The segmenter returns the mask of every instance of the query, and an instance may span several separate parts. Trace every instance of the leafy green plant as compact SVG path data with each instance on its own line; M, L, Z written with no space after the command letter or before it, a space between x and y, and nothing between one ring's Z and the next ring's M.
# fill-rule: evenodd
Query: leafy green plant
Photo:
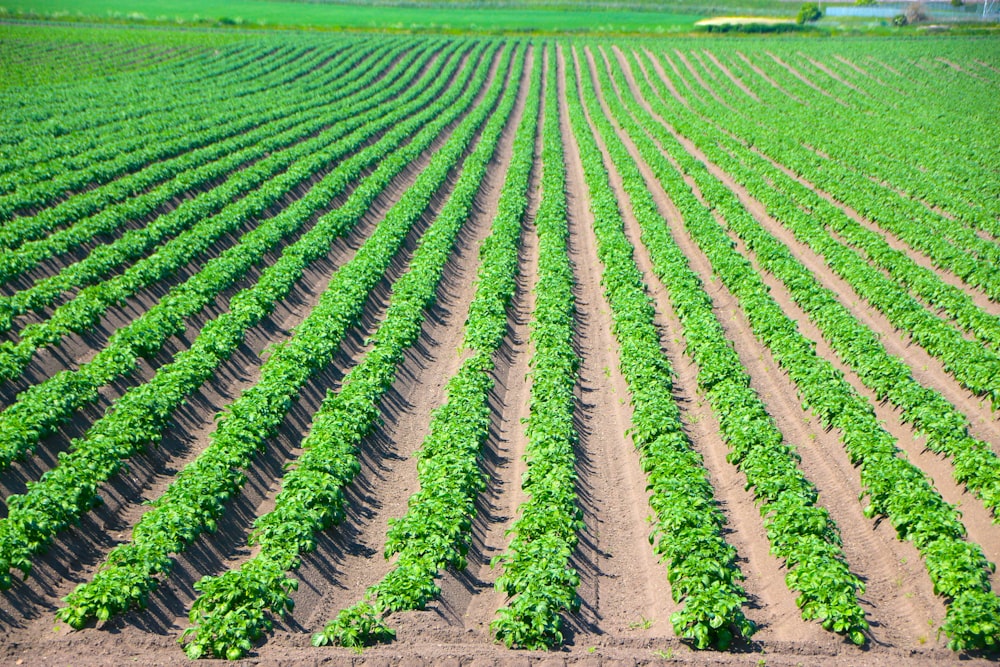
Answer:
M395 638L395 631L386 625L379 610L367 603L360 603L343 612L320 633L316 633L312 639L312 644L316 647L331 644L354 649L360 653L363 648L380 643L388 643Z
M114 333L103 350L76 371L65 371L24 391L15 403L0 413L0 469L29 454L36 443L72 417L73 412L98 399L98 390L121 376L136 372L141 357L153 358L170 337L183 330L185 319L200 313L225 289L235 284L284 239L297 231L367 168L384 157L420 125L420 120L399 121L431 100L416 88L399 98L401 103L416 97L385 119L378 108L359 114L381 98L345 105L344 114L349 121L302 143L290 151L273 155L242 171L236 189L221 188L219 203L239 199L215 216L207 215L212 209L202 204L187 212L205 219L111 281L84 289L76 298L56 310L48 320L22 329L18 342L0 345L0 366L10 378L18 376L40 346L56 343L71 332L82 333L94 327L107 308L126 299L141 288L169 276L223 236L243 226L252 216L260 214L292 188L350 151L362 149L374 131L397 124L393 132L338 166L302 199L279 215L268 219L241 237L239 243L208 263L204 269L177 286L141 317ZM400 79L385 91L400 93L431 56L424 57L400 62ZM265 189L238 199L238 194L276 174ZM289 290L272 288L272 301L283 298ZM259 321L270 309L256 305L253 313ZM433 81L432 75L425 73L424 81Z

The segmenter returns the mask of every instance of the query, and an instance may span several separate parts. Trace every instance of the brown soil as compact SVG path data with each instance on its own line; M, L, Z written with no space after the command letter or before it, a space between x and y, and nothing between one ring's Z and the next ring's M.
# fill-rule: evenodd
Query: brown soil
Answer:
M119 475L102 490L105 504L85 518L82 526L61 535L47 555L40 559L26 585L12 590L17 611L11 614L10 625L22 627L25 636L36 637L54 627L53 614L57 601L81 581L86 581L109 548L129 538L129 528L145 510L139 503L158 496L171 481L171 477L203 449L213 428L213 416L258 379L261 356L267 347L290 334L293 327L312 309L337 267L348 261L383 215L409 187L443 141L446 134L398 177L367 213L362 223L346 240L336 242L329 256L311 267L292 293L269 318L249 332L246 343L178 413L160 448L132 458L130 475ZM391 281L400 274L420 232L419 228L410 238L405 249L375 293L358 330L350 333L346 345L329 370L307 387L269 455L255 467L241 496L220 524L219 533L196 544L181 560L167 586L156 595L149 614L135 614L135 623L144 630L162 632L179 628L191 599L191 584L203 575L218 572L244 540L250 523L277 489L275 481L308 426L309 419L328 387L338 382L345 363L361 355L367 335L373 332L387 305ZM5 474L5 493L22 491L24 479L38 478L44 468L55 463L53 450L45 446L41 456ZM70 634L73 641L95 641L94 632ZM179 345L188 347L197 332L187 331ZM68 436L50 438L59 450L64 447ZM110 629L115 633L129 630L113 624ZM4 604L0 618L9 616ZM86 427L74 424L74 433ZM84 417L96 418L90 409Z
M260 353L278 337L285 338L295 324L307 314L321 294L335 267L348 260L374 227L378 219L405 191L430 159L431 151L426 151L393 180L362 221L346 238L335 242L329 261L316 263L310 268L285 300L268 319L249 333L243 349L246 353L235 366L231 374L216 374L215 380L238 378L247 386L256 381L256 368L260 362ZM160 353L152 360L140 360L138 371L101 389L99 401L81 410L55 434L44 440L37 456L16 464L0 478L0 487L5 495L23 492L25 482L34 479L56 464L56 456L67 447L73 438L78 437L128 389L149 380L160 366L170 362L176 353L189 347L205 323L226 311L229 299L240 290L256 282L263 268L259 265L251 268L237 284L222 292L211 304L189 320L185 331L167 341ZM123 306L111 308L94 331L82 336L69 335L60 346L40 350L23 376L16 382L3 383L2 396L5 406L14 401L16 394L29 385L67 369L73 369L93 357L115 330L135 320L166 295L170 288L196 273L201 264L193 264L185 267L173 278L141 291ZM206 429L212 424L209 418L239 394L238 389L204 400ZM264 266L273 263L283 249L300 237L321 214L316 214L299 232L285 239L265 257ZM333 208L345 201L357 184L357 180L328 207ZM228 248L235 240L232 234L222 241ZM216 257L221 250L217 245L210 254ZM289 203L299 198L290 194ZM438 140L434 147L440 146L443 140Z
M787 441L798 446L804 458L803 471L820 490L821 503L830 510L834 520L849 529L842 532L846 538L853 536L857 541L845 550L853 571L869 581L884 584L899 568L891 558L873 559L871 555L886 552L871 548L873 540L864 528L866 521L857 502L844 502L849 498L857 498L861 486L836 437L818 427L814 419L792 398L796 394L793 382L779 370L770 352L754 338L752 331L735 298L713 278L710 262L688 236L679 231L683 225L680 216L636 151L630 150L638 163L663 215L671 224L675 240L685 253L715 302L716 315L733 344L751 377L751 384L764 401ZM865 600L865 609L874 626L899 637L899 626L920 632L920 625L899 612L899 601L886 586L869 586ZM783 616L771 617L767 626L775 626L780 639L782 634L800 637L809 636L809 641L826 644L831 638L801 621L794 605L790 605ZM812 462L803 450L806 442L813 446L808 449L825 455L819 462ZM766 535L757 535L756 552L766 554L767 544ZM781 574L771 580L774 596L784 588ZM735 471L723 461L717 461L718 469L732 477ZM903 550L903 559L916 556L900 544ZM892 541L891 530L887 539L884 533L882 542ZM765 605L764 609L774 614L771 605ZM751 517L752 523L761 523L758 517ZM696 186L689 182L696 194L700 196ZM880 609L893 610L890 616ZM696 382L692 373L689 382Z
M219 176L203 184L181 193L164 202L145 216L130 219L113 232L96 237L67 252L46 259L36 268L6 283L0 290L5 295L30 287L36 280L56 274L61 270L85 257L97 246L108 243L116 239L126 231L144 226L156 218L170 213L185 201L217 187L235 174L250 167L265 156L258 156ZM333 163L329 168L322 170L305 185L294 190L301 195L311 185L337 165ZM328 129L330 125L326 125L312 133L293 142L281 150L290 149ZM19 318L18 328L29 322L36 320L36 315L30 313ZM135 194L146 194L157 187L162 183L156 183L143 189ZM286 199L278 204L276 211L289 205ZM249 190L234 198L233 202L247 195ZM371 138L368 143L375 142L382 133ZM131 174L126 174L111 180L112 183ZM188 170L164 182L172 180L192 170ZM57 304L64 302L71 294L60 299ZM235 239L236 235L226 235L230 240ZM51 309L46 309L45 314L51 313ZM71 198L68 193L63 199ZM225 239L219 243L224 246ZM239 232L246 232L246 227ZM121 272L116 270L113 275Z
M936 599L919 564L919 557L911 545L897 542L890 526L878 525L880 547L874 547L871 536L857 529L866 522L859 503L849 501L860 493L859 481L841 446L832 435L821 430L791 397L795 395L794 384L778 368L769 352L754 341L749 325L724 289L717 290L729 298L720 304L712 287L707 290L716 299L722 322L753 379L753 384L791 443L813 442L809 449L800 445L805 473L820 487L821 498L843 530L849 562L869 583L865 602L880 641L922 644L929 640L925 618L942 618L944 610L940 600ZM912 433L890 410L878 405L879 417L887 421L891 430L914 461L931 475L948 502L962 502L971 538L984 546L989 558L994 558L999 536L986 511L971 497L962 498L963 492L951 479L950 465L914 443ZM822 343L818 333L776 280L765 275L767 284L783 309L799 322L804 334L820 341L819 351L824 358L835 359L832 351ZM767 219L762 207L687 142L686 147L739 195L745 206L759 219ZM707 261L688 238L675 233L675 238L699 272L705 285L712 285L712 273ZM640 167L672 229L677 229L678 214L655 183L647 167L640 162ZM865 396L872 397L845 366L835 363ZM639 96L638 91L632 83L630 93L651 110ZM780 239L790 245L790 234L784 234ZM803 437L802 422L810 425ZM819 269L819 274L828 277L829 270ZM823 456L818 460L811 456L814 452ZM845 287L838 285L838 293L843 294ZM874 554L895 554L877 558ZM738 243L738 248L746 254L746 249ZM678 370L682 382L685 374Z
M946 283L964 291L981 310L993 315L1000 315L997 303L991 300L980 290L965 283L951 272L936 267L930 259L921 253L915 251L907 244L889 233L884 233L876 223L813 184L804 177L770 157L758 148L750 145L727 129L717 125L718 129L736 139L790 177L812 190L857 222L864 225L870 230L882 235L888 244L895 249L907 253L911 259L927 269L935 272ZM950 214L922 200L914 199L907 194L882 181L872 178L873 182L890 189L900 196L917 201L936 214L951 218ZM805 148L825 159L833 159L829 155L812 146L804 144ZM977 231L979 237L988 242L993 242L992 236L984 232ZM640 63L641 72L648 79L650 75ZM665 82L669 83L660 69L658 73ZM701 117L708 122L713 122L710 118ZM753 65L741 54L748 65Z
M867 70L861 67L853 61L837 53L834 58L852 69L856 72L862 75L873 79L881 85L885 85L883 81L874 76Z
M389 518L404 516L408 497L419 489L415 454L427 434L432 411L446 401L445 386L467 356L461 349L464 332L463 324L475 292L473 284L477 270L479 246L487 236L512 153L513 138L523 110L531 58L526 61L524 80L510 82L522 88L505 130L455 254L449 259L434 307L428 313L420 340L407 354L392 389L382 403L384 424L362 444L365 467L352 486L359 497L353 503L361 517L335 531L334 542L338 545L336 581L306 596L297 595L295 619L306 628L322 628L338 611L360 600L366 588L378 582L394 565L382 557ZM454 585L452 573L445 573L440 584L444 594L425 611L397 614L390 619L400 641L435 630L449 632L462 625L461 605L469 596L461 596L462 584ZM305 558L305 566L300 572L303 582L315 581L321 573L328 577L331 558L320 549Z
M690 94L701 103L705 103L704 99L702 98L683 74L678 66L670 56L670 55L664 52L659 56L670 65L675 74L684 84ZM655 67L662 67L662 61L654 56L652 58ZM664 79L669 78L664 75Z
M944 368L941 362L919 347L908 342L908 338L898 333L885 316L861 303L847 282L840 278L825 264L823 259L804 244L797 241L793 234L767 213L762 203L756 200L728 174L710 161L691 142L668 127L689 151L705 164L709 171L737 196L741 203L766 230L791 250L793 255L826 287L838 296L841 303L856 318L877 334L889 353L907 362L915 379L919 382L938 391L969 418L974 436L989 442L1000 442L1000 416L995 413L980 399L969 394ZM632 93L638 97L638 89L633 86Z
M499 572L491 566L492 559L504 551L510 542L508 531L518 515L518 507L528 498L519 481L526 469L524 458L527 446L525 423L530 414L530 359L534 352L529 325L534 308L534 287L537 281L538 251L534 222L542 196L541 178L543 165L540 158L542 150L541 122L545 99L540 101L539 122L535 145L535 160L530 177L528 209L521 233L517 287L508 318L508 333L495 358L494 387L490 400L492 415L490 432L485 443L483 461L488 477L486 490L480 497L473 529L474 541L468 555L468 570L462 574L465 591L444 591L444 598L471 593L471 598L465 603L464 628L482 638L489 637L489 626L496 613L505 603L505 596L493 587ZM548 86L547 63L551 53L544 53L546 68L543 72L543 81ZM458 581L458 574L448 573L448 581ZM534 51L533 57L543 57L541 51Z
M974 62L978 65L987 69L995 73L1000 74L1000 69L982 60L978 59L974 59Z
M977 79L984 79L980 76L967 70L957 63L954 62L942 57L937 57L935 60L944 64L956 72L962 73Z
M856 62L840 55L833 55L835 59L855 72L879 85L888 89L895 95L902 97L910 97L910 92L893 86L869 70L862 67ZM873 92L869 89L869 93Z
M859 320L878 334L890 353L907 360L913 369L915 378L945 395L951 402L965 412L974 424L976 436L989 441L1000 440L1000 427L996 421L998 417L981 401L959 386L938 360L915 345L900 343L901 336L882 314L858 302L858 296L848 300L847 295L853 295L853 291L847 282L840 278L825 264L823 259L804 244L797 241L793 234L767 213L763 204L755 199L729 175L710 161L687 138L675 133L686 149L704 163L712 174L718 178L735 194L742 204L766 230L792 250L792 254L820 279L821 283L840 297L842 304ZM633 89L632 93L638 96L638 89Z
M747 578L744 584L750 599L750 618L762 628L754 641L802 639L812 642L829 640L820 629L803 622L795 606L793 597L784 585L780 562L769 555L769 544L751 492L745 489L746 479L724 459L727 448L709 404L697 391L697 366L683 353L686 345L682 329L665 290L659 284L652 271L651 263L640 241L638 224L628 207L623 207L627 233L636 249L636 259L647 285L656 285L652 292L656 305L658 323L661 328L661 344L675 371L675 398L681 407L681 416L694 448L701 453L716 492L716 499L728 521L726 540L735 547L740 557L740 566ZM651 188L661 213L675 231L674 238L690 258L696 249L687 237L679 233L683 223L679 212L659 186ZM718 286L709 289L720 312L734 304L734 300ZM607 155L604 160L612 175L612 184L620 201L627 201L620 175L615 172ZM632 142L622 130L619 135L638 164L642 160ZM656 181L644 164L640 167L648 185ZM605 67L605 59L598 57L597 66ZM609 113L605 103L604 112Z
M654 68L674 98L686 107L690 107L690 103L681 95L674 85L672 80L663 70L660 62L650 50L644 48L644 51L652 63ZM644 67L643 60L637 56L638 61L641 67Z
M904 76L900 71L888 64L881 61L876 58L869 56L869 60L896 75L902 77Z

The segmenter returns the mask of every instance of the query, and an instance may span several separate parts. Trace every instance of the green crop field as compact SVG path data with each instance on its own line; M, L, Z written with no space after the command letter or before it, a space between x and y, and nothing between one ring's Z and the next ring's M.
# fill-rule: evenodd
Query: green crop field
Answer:
M622 2L603 0L574 2L567 0L388 0L374 3L361 0L182 0L167 3L156 0L20 0L0 6L0 18L65 22L113 23L136 26L221 27L240 29L306 29L320 31L372 31L509 34L675 35L697 31L696 21L708 17L745 17L795 19L801 3L791 0L637 0ZM932 13L925 23L942 20L963 25L960 32L995 32L995 21L980 22L982 4L968 3L948 16ZM870 31L891 26L890 19L844 16L822 20L819 33Z
M11 21L0 26L0 653L1 664L175 664L209 658L264 664L516 665L525 664L990 665L1000 654L1000 196L1000 42L989 36L941 36L909 27L878 36L639 35L692 29L692 17L626 10L562 12L556 8L379 7L211 0L161 6L185 26ZM33 12L129 13L129 2L38 0ZM230 19L222 30L194 24L196 16ZM271 27L309 24L322 30L257 30L257 19Z
M399 6L382 6L266 0L179 0L170 2L123 0L20 0L8 6L8 10L30 12L56 17L105 19L112 18L133 22L147 20L162 22L186 23L221 20L248 26L314 26L319 28L478 31L515 31L576 32L580 31L662 33L691 27L704 12L625 11L604 8L582 9L562 9L523 7L480 8L436 6L429 7Z

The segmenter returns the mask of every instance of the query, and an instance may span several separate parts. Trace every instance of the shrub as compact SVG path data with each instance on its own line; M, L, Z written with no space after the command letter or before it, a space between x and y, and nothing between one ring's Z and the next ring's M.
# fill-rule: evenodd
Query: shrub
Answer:
M814 22L822 18L823 14L817 3L807 2L802 5L797 15L796 20L797 24L804 24L808 22Z

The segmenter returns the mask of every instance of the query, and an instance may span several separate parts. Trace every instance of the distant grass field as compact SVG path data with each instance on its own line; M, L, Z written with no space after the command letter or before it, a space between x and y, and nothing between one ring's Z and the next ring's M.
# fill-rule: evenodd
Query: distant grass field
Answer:
M693 10L688 13L605 8L585 6L579 9L561 9L538 7L474 7L464 3L461 7L440 5L428 7L292 2L255 0L0 0L0 4L11 14L33 13L50 18L83 19L168 22L191 24L219 22L271 27L281 26L356 29L380 29L509 32L577 32L657 34L690 30L696 21L709 13L704 10ZM774 0L750 0L757 2Z

